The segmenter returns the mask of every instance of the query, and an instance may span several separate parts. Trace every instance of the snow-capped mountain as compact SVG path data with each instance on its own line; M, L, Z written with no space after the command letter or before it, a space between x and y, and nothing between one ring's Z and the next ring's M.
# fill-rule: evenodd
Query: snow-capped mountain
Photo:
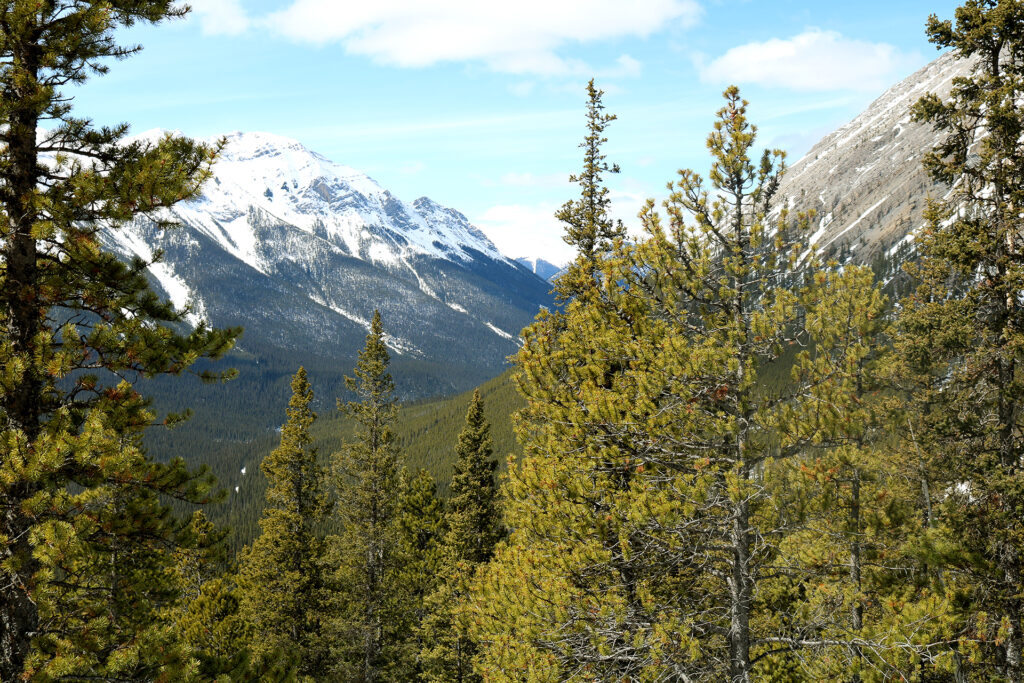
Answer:
M929 125L911 121L911 106L928 91L946 97L954 78L969 73L972 64L947 53L889 89L853 120L824 138L787 171L779 191L796 209L815 209L814 232L810 239L822 253L840 255L861 263L869 263L878 256L893 253L900 245L912 240L912 234L923 225L922 212L929 196L941 199L947 189L938 186L922 171L921 158L944 137Z
M178 306L190 305L194 319L205 318L216 326L243 325L246 329L239 348L255 355L294 356L294 364L335 358L339 372L350 371L366 333L373 310L380 308L393 355L412 368L422 386L412 386L396 373L396 380L411 393L437 393L461 388L497 373L517 344L519 330L550 300L548 283L498 252L492 243L459 212L422 197L410 203L400 200L363 173L326 159L296 141L265 133L232 133L199 200L176 206L173 213L181 228L162 231L144 220L105 236L107 246L127 256L148 257L158 249L166 255L150 272L159 288ZM153 138L164 134L155 130L138 137Z
M564 271L564 267L556 265L541 258L527 257L519 257L514 260L528 269L539 277L550 282L557 275Z

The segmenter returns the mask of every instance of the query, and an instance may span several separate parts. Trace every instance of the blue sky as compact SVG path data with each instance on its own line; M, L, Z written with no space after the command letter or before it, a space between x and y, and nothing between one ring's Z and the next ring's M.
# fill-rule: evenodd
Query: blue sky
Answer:
M238 130L267 131L295 138L329 158L364 171L396 195L410 201L423 194L465 213L510 256L531 255L563 262L569 255L551 213L574 193L565 178L579 167L586 81L593 76L604 90L607 109L620 117L608 130L607 155L623 169L610 183L617 212L629 223L645 197L659 197L679 167L707 171L705 139L725 86L735 82L751 102L750 117L760 127L760 145L785 148L794 162L820 137L852 118L883 90L938 56L922 30L929 13L951 18L957 1L665 0L519 0L510 3L455 0L196 0L188 20L131 29L124 38L145 45L142 54L111 65L110 73L74 90L78 112L100 123L129 122L136 132L160 127L204 137Z

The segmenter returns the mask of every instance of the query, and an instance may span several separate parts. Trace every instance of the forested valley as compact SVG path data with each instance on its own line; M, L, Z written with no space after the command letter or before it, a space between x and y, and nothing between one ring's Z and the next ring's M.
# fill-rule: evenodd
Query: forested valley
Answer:
M523 330L508 372L458 397L398 401L385 316L375 312L358 358L337 359L346 370L344 390L323 396L304 367L294 367L279 429L235 452L220 443L195 443L187 457L153 458L146 449L186 415L162 414L144 390L148 382L232 382L236 372L223 361L243 331L208 327L153 293L143 258L124 259L101 248L99 234L143 217L170 231L169 207L198 197L222 149L177 135L125 141L127 127L95 127L63 91L138 50L117 42L121 28L181 18L189 10L166 0L13 0L0 9L0 452L0 681L930 681L1024 681L1024 35L1024 4L1018 0L967 0L952 19L928 18L928 39L974 65L946 97L924 93L910 115L934 128L939 143L919 160L946 195L931 197L911 245L868 267L816 249L810 239L817 219L780 194L785 152L761 149L740 90L728 87L706 137L711 168L678 172L662 205L649 200L632 226L611 218L608 179L620 169L604 152L615 123L594 80L588 85L581 167L570 179L578 190L556 214L576 257L554 281L555 303ZM229 490L217 483L255 452L263 462Z

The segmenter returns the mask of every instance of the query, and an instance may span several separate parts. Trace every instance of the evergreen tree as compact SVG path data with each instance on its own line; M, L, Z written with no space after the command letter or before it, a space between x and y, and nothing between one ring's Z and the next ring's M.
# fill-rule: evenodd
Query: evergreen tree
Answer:
M518 417L526 454L521 464L510 469L506 513L512 532L474 587L474 634L484 644L479 667L487 679L510 680L516 670L532 680L601 679L631 680L694 679L750 681L756 664L778 651L820 650L834 643L855 644L833 630L842 613L792 611L793 620L780 619L770 603L780 581L805 579L784 552L786 540L807 521L796 507L779 504L810 448L823 444L845 418L833 400L849 376L842 369L855 326L878 309L877 293L850 303L855 316L837 316L828 310L829 292L849 287L842 273L819 269L799 241L808 221L773 207L783 166L781 151L751 157L756 130L746 120L746 104L731 87L707 143L714 158L708 184L693 171L682 171L666 204L667 226L650 203L641 215L648 236L632 245L617 237L601 259L591 285L566 306L565 314L542 316L524 334L525 343L518 356L519 385L529 405Z
M900 320L898 341L911 382L917 386L924 468L931 476L933 528L925 560L944 569L943 584L953 595L958 614L957 653L961 677L1024 681L1024 600L1020 588L1024 579L1024 424L1024 250L1022 244L1024 193L1024 110L1024 5L1017 1L970 0L956 10L955 22L930 17L927 29L930 40L941 48L953 48L959 58L975 60L971 74L955 79L948 100L928 94L914 106L914 119L931 123L947 137L924 159L925 170L952 189L947 199L929 203L926 227L916 240L922 261L913 271L921 285L905 302Z
M450 485L447 517L449 530L445 542L448 552L458 561L478 564L488 561L503 532L501 524L495 471L498 463L494 459L489 424L484 415L484 404L477 389L469 404L464 428L459 434L456 449L456 460Z
M617 116L604 113L603 91L597 90L592 78L587 85L587 134L580 146L584 150L583 167L579 174L570 175L569 181L580 186L580 197L563 205L554 215L565 227L564 241L577 249L577 256L556 282L556 291L561 300L567 300L589 289L598 270L601 255L608 252L615 239L623 237L625 233L622 223L611 218L608 213L610 206L609 190L604 184L604 173L616 174L620 172L619 164L609 164L601 148L608 141L603 132Z
M387 370L390 358L386 347L380 313L375 311L364 349L360 353L353 377L346 377L346 384L359 400L338 404L339 409L356 423L355 441L347 444L335 457L338 520L343 531L332 539L332 566L337 567L337 584L341 592L338 618L334 627L338 677L369 683L387 678L388 665L395 662L403 625L399 617L401 596L395 588L394 579L399 561L397 519L400 487L398 454L393 432L396 411L393 380Z
M435 591L442 578L443 562L443 541L445 537L446 523L444 504L437 496L435 482L427 471L421 470L413 477L406 471L402 471L400 500L396 521L398 541L392 588L398 598L396 617L402 623L397 635L398 645L394 659L389 668L389 680L418 680L423 672L422 649L429 646L431 637L421 628L429 610L427 600Z
M268 482L265 511L260 521L261 534L242 555L239 569L240 612L253 634L251 649L258 658L265 659L277 652L287 652L298 660L300 673L311 678L323 678L328 665L328 648L323 631L328 601L324 562L325 547L319 531L329 508L324 485L324 475L318 462L316 449L312 447L309 430L317 416L311 409L313 392L303 368L299 368L292 381L292 393L279 446L263 460L261 469Z
M107 612L119 625L106 633L139 644L131 617L149 612L147 591L125 585L143 576L129 572L101 588L83 581L73 589L56 581L70 571L88 575L86 565L108 566L112 555L153 554L153 561L162 565L159 537L172 542L182 525L164 517L162 496L205 501L211 482L187 472L180 461L161 466L148 461L131 435L154 419L133 385L137 378L182 373L201 357L217 358L230 348L239 331L213 331L202 325L184 334L185 313L158 299L149 288L142 260L123 262L100 250L100 234L137 218L170 227L163 209L197 195L217 150L179 137L122 144L127 126L99 128L72 113L72 98L60 89L107 70L107 61L130 56L140 48L118 44L120 28L184 16L187 9L168 0L71 0L67 2L11 2L0 9L0 210L5 215L0 230L0 368L0 573L0 680L20 677L34 633L43 645L31 669L37 673L67 634L49 633L75 619L89 619L95 606L86 596L127 590L139 612ZM153 517L127 526L113 520L126 509ZM39 613L63 602L59 618ZM78 605L64 602L73 598L87 601Z
M444 540L444 569L438 589L428 600L428 613L423 626L424 649L422 655L426 680L465 683L480 679L473 671L472 664L477 648L469 633L465 603L468 598L469 582L477 567L490 559L502 533L495 471L497 464L494 459L489 425L484 415L484 404L477 389L469 405L464 428L459 435L456 447L456 460L446 515L448 530Z

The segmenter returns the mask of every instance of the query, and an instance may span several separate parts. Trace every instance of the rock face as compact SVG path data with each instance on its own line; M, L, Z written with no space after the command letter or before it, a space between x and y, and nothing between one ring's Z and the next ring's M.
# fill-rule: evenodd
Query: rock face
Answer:
M789 169L782 182L780 192L796 209L816 211L811 240L824 255L836 255L862 263L869 263L878 256L891 253L923 224L922 213L929 195L940 199L946 192L946 188L935 185L922 170L921 157L943 138L927 124L913 123L910 118L910 107L924 94L932 92L944 97L948 94L954 78L969 73L972 64L947 53L888 90L857 117L823 139Z
M543 305L550 305L549 286L543 279L499 253L492 243L460 213L424 197L406 204L362 173L330 161L290 139L263 133L237 133L227 136L228 142L201 199L173 209L179 229L160 231L151 223L139 222L105 236L106 246L128 257L164 251L163 261L149 269L156 284L178 307L190 306L193 319L206 318L215 326L245 326L239 349L256 357L291 358L292 371L299 363L335 364L340 372L351 371L357 349L362 347L374 308L380 308L392 354L416 380L395 376L407 395L436 394L466 388L501 371L507 356L517 348L518 334ZM139 137L155 137L164 134L156 130Z

